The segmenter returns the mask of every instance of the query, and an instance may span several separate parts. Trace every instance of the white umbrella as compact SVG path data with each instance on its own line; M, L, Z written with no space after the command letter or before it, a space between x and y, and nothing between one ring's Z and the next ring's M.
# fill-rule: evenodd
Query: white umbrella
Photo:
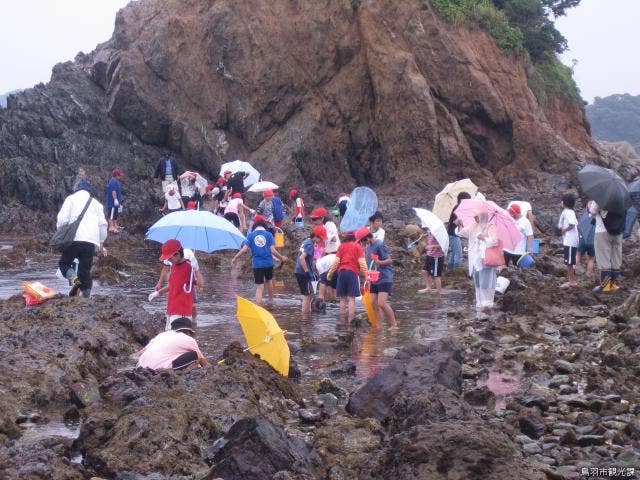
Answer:
M249 187L248 191L251 192L257 192L255 193L263 192L267 190L275 190L279 188L279 186L272 182L266 181L260 181L256 183L255 183Z
M413 208L421 222L423 228L428 228L432 235L434 236L446 256L449 245L449 237L444 224L433 212L420 208Z
M241 171L250 174L246 179L245 177L244 184L246 188L260 181L260 172L255 169L252 165L247 162L239 160L237 160L230 162L226 163L221 166L220 174L218 175L222 176L225 171L230 171L234 173Z

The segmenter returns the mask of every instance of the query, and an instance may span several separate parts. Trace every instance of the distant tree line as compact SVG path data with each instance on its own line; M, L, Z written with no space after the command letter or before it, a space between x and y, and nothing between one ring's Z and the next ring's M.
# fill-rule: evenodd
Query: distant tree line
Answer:
M628 94L616 94L605 97L596 97L593 104L586 106L586 112L592 128L592 135L598 139L610 141L627 141L633 145L640 154L640 95L635 96Z

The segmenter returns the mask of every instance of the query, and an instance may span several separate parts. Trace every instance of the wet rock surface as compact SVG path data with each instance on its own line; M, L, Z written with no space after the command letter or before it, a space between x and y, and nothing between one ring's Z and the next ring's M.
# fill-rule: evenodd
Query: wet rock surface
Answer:
M400 392L416 395L427 392L434 384L440 384L459 392L462 384L461 367L462 353L458 346L452 339L435 341L427 345L416 345L402 350L386 368L375 376L361 388L351 394L346 407L347 411L361 417L371 417L382 420L389 415L394 400Z

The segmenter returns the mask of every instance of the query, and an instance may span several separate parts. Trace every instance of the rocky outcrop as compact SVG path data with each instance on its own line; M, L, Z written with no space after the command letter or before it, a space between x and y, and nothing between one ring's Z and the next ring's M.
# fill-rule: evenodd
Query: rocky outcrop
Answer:
M82 167L84 176L98 184L99 198L113 166L125 168L125 223L147 226L156 197L150 177L160 152L171 150L184 165L213 176L224 159L244 158L256 165L269 179L284 186L303 186L311 196L328 198L356 184L374 185L383 193L400 183L417 185L429 194L454 177L469 176L483 186L535 179L540 170L564 174L580 162L597 157L587 130L582 109L551 105L545 113L529 89L524 64L502 52L485 32L447 26L424 1L395 2L391 0L308 2L281 0L265 2L144 0L132 3L118 13L112 38L92 51L54 68L51 82L9 97L7 109L0 109L0 167L11 174L0 179L0 191L7 205L0 212L0 222L6 228L23 226L15 208L32 210L46 227Z
M461 365L462 353L459 346L452 339L436 340L426 345L415 345L401 350L391 363L359 389L352 393L346 408L349 412L362 417L371 417L383 421L391 412L393 404L400 394L411 396L427 393L435 385L442 385L459 393L462 385Z

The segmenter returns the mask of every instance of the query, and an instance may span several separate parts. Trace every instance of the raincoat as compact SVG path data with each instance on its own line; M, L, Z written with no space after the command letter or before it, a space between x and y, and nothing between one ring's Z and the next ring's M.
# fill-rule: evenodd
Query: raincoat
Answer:
M469 276L473 277L476 297L476 310L494 307L494 300L497 270L495 267L488 267L483 264L486 248L497 245L498 241L494 227L488 224L488 213L479 213L478 218L479 222L468 226L458 230L458 234L468 239L468 266ZM477 238L483 233L484 239Z

